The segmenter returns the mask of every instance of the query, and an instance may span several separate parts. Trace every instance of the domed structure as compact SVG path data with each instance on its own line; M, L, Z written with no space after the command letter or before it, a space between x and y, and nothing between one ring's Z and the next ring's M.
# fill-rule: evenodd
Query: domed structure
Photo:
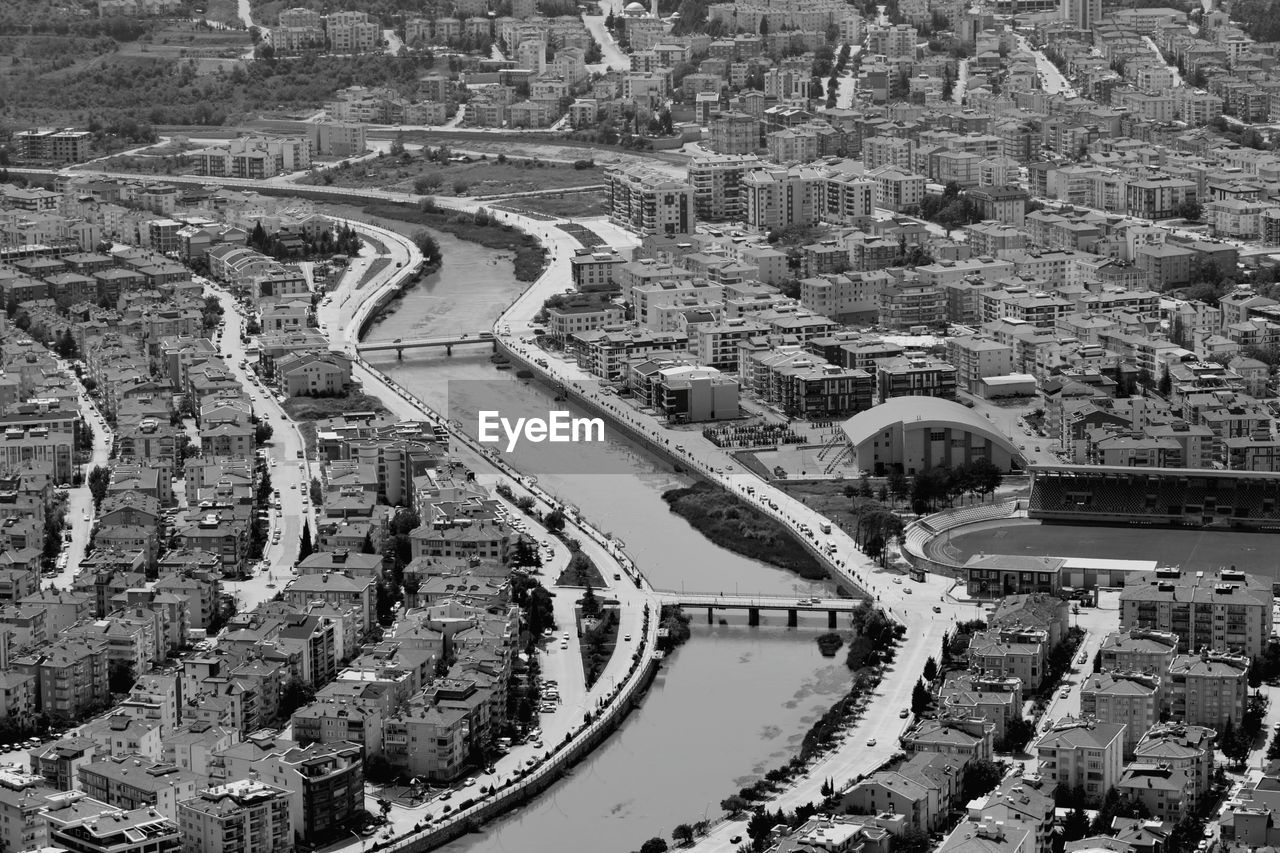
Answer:
M1009 471L1023 465L1020 450L990 422L963 405L946 399L921 396L892 397L847 419L841 426L853 449L854 458L859 468L880 477L891 467L910 475L936 467L954 468L984 459L994 463L1001 471Z
M642 3L638 2L631 2L624 7L623 14L628 17L642 17L647 15L648 11Z

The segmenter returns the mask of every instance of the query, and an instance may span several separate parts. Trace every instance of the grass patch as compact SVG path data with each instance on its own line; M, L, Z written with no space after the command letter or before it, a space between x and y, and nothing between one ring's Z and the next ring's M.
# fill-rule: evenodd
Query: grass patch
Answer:
M814 580L827 579L827 572L794 538L787 528L721 489L701 482L689 488L672 489L661 495L672 511L679 515L710 540L720 546L753 559L795 572L804 578Z
M297 423L308 452L314 452L316 448L316 421L334 417L348 412L371 411L384 415L387 410L378 397L358 392L354 392L345 397L290 397L282 404L286 414Z
M356 392L343 397L323 397L297 396L288 398L283 405L287 414L296 421L316 421L350 412L369 411L383 413L387 411L379 398L367 394Z
M556 581L556 586L574 586L583 587L590 586L596 589L600 589L608 585L593 560L581 551L574 551L566 567L560 574Z
M356 290L360 290L386 267L390 264L390 259L383 257L375 259L361 277L360 281L356 284Z
M474 242L493 250L512 252L516 280L527 282L536 280L546 266L546 252L535 239L509 225L491 223L480 227L471 215L437 208L422 209L415 206L391 203L370 204L362 208L365 214L406 222L450 233L459 238Z
M796 483L783 479L774 481L773 485L807 505L830 520L836 526L851 533L857 528L857 518L854 512L856 501L846 496L843 490L851 486L857 490L859 484L859 480L850 480L815 483ZM872 497L876 496L884 479L871 479ZM887 503L889 508L896 509L901 507L890 499Z
M604 604L600 609L598 618L586 628L583 622L584 614L581 601L576 609L579 625L584 625L579 645L586 687L590 689L596 682L612 656L618 640L619 610L615 603Z

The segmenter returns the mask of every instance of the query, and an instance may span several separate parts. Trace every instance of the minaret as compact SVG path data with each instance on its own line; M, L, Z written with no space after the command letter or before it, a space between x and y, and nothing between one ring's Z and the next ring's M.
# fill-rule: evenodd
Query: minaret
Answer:
M659 10L659 0L651 0L651 14L654 19L660 19Z

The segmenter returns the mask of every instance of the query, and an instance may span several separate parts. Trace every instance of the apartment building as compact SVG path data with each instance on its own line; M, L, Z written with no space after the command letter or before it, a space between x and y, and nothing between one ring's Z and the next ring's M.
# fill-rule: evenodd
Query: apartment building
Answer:
M210 774L211 780L248 779L255 773L259 782L288 792L290 823L297 839L307 844L334 841L347 832L343 827L364 805L363 747L356 744L311 745L303 749L290 740L265 736L254 736L217 754Z
M810 167L794 166L790 168L765 168L753 171L742 178L742 187L745 194L745 221L753 228L769 230L794 226L812 226L818 223L825 207L826 193L826 176L824 171Z
M637 164L629 167L610 169L605 173L610 187L610 221L642 236L686 234L693 232L696 219L693 187L666 174L644 165Z
M736 318L717 323L699 324L690 340L690 351L694 358L701 364L723 370L733 370L738 366L740 341L769 333L769 325L744 318Z
M291 823L288 794L283 790L252 779L242 779L205 789L197 796L180 802L178 808L178 824L182 833L183 853L289 853L294 848L294 828Z
M240 137L223 144L193 151L187 154L193 161L198 175L255 179L271 178L281 174L307 169L311 166L312 144L309 137Z
M129 809L152 808L170 820L176 820L179 802L194 795L200 779L196 774L180 769L174 765L154 762L138 755L125 755L100 758L80 766L78 772L79 789L95 799L119 808Z
M61 163L78 163L88 159L92 134L88 131L78 131L71 128L63 129L37 129L14 132L13 139L17 158L26 161Z
M1033 743L1030 749L1038 757L1041 774L1065 789L1082 788L1090 805L1100 803L1105 794L1118 783L1123 771L1124 735L1125 725L1116 723L1105 723L1087 719L1078 720L1068 717L1056 723Z
M875 203L876 207L898 212L909 206L919 205L924 197L927 180L924 176L910 173L893 166L884 166L867 172L867 178L875 182Z
M982 632L972 639L968 652L970 668L989 676L1019 679L1028 690L1036 690L1045 676L1048 651L1048 634L1044 630L1032 628L1006 628Z
M881 271L865 271L823 275L804 278L800 282L800 302L806 309L841 322L850 323L869 323L878 321L881 295L893 280L888 273Z
M329 14L325 19L325 26L330 52L340 54L347 54L371 52L380 46L382 38L381 27L368 14L356 11L342 11Z
M150 806L127 810L81 795L76 797L65 797L44 813L49 829L49 845L54 848L79 853L179 853L182 849L179 826Z
M1129 215L1154 220L1174 218L1179 215L1179 208L1186 203L1196 201L1196 184L1192 181L1180 178L1164 177L1162 178L1150 178L1131 181L1126 188L1126 211Z
M641 330L614 331L597 330L578 335L577 362L580 367L605 380L616 381L626 376L629 363L634 359L658 354L686 352L688 345L688 336L684 333Z
M1191 725L1220 727L1228 721L1238 727L1243 716L1248 695L1248 682L1247 677L1250 661L1243 655L1205 650L1197 654L1179 655L1170 666L1167 678L1167 703L1172 719Z
M879 323L889 329L908 331L917 327L930 327L944 322L946 317L946 298L940 286L926 282L922 279L895 279L884 284L879 296Z
M1238 653L1250 658L1263 654L1272 632L1273 596L1270 583L1243 572L1224 570L1213 572L1180 572L1175 569L1132 575L1121 594L1121 627L1127 630L1146 628L1177 635L1180 653L1193 653L1203 648Z
M747 152L729 153L696 157L689 163L689 182L693 188L694 207L696 218L700 221L739 221L745 218L747 209L746 192L744 181L747 175L764 168L765 164L752 153Z
M1104 638L1100 651L1100 666L1103 671L1118 671L1165 675L1177 654L1179 645L1178 637L1171 633L1145 628L1136 628L1125 632L1113 632Z
M980 393L983 378L1003 376L1014 372L1012 347L987 338L971 336L947 337L947 358L956 368L957 387L962 388L972 393Z
M1116 723L1125 725L1125 755L1132 756L1138 737L1160 721L1164 703L1162 674L1115 671L1091 674L1081 687L1081 714L1104 723Z
M876 192L877 185L875 181L858 174L837 172L827 176L825 183L825 201L821 216L825 221L842 224L854 223L871 217L875 206Z
M70 721L79 720L92 710L106 705L110 697L108 686L108 647L105 641L68 638L29 654L13 658L12 665L15 671L34 676L37 681L37 706L45 714L54 719Z
M882 402L895 397L914 396L927 396L954 399L957 386L957 368L948 362L931 358L920 353L911 353L900 357L876 360L877 401Z
M1219 735L1215 728L1191 725L1176 720L1155 725L1142 734L1134 751L1134 759L1144 764L1164 765L1176 770L1184 771L1192 782L1192 795L1186 805L1193 810L1199 807L1201 797L1209 794L1215 763L1215 742Z

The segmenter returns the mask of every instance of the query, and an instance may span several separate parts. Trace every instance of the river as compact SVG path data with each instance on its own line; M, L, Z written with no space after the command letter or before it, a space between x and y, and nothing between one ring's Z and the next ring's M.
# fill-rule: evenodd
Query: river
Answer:
M718 801L794 755L808 726L847 688L849 679L841 658L822 659L810 630L792 631L778 625L749 628L740 623L707 625L705 612L692 615L694 637L667 662L639 712L612 738L532 804L447 847L449 851L570 849L633 850L653 835L667 836L675 824L720 816ZM596 525L616 535L657 588L815 595L832 588L732 553L713 544L668 510L661 492L691 481L625 438L609 433L601 444L541 445L537 457L514 461L537 470L540 485L581 509ZM486 328L520 290L505 259L493 264L492 252L445 234L436 234L444 255L441 269L406 294L398 308L368 330L367 341L388 341ZM475 409L500 400L504 411L560 408L553 390L494 368L487 350L459 348L453 357L442 354L379 357L375 364L428 402L471 424Z

